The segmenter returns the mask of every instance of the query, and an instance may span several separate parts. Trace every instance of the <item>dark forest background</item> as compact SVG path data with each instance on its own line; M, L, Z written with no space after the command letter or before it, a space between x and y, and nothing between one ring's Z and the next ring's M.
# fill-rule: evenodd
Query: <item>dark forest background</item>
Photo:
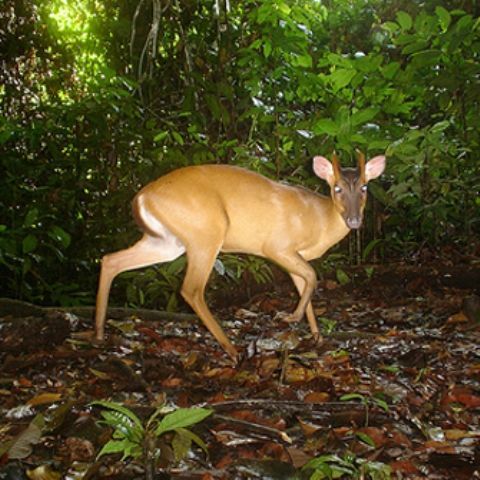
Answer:
M424 251L448 262L451 256L477 254L480 214L479 126L480 122L480 44L478 10L476 1L346 0L275 0L230 2L226 0L76 0L4 0L0 6L0 267L1 295L44 304L68 305L93 303L100 257L105 253L123 248L139 236L130 214L130 202L139 187L160 175L183 165L218 162L240 165L269 176L322 191L310 168L314 154L330 155L335 148L346 165L353 165L356 148L371 156L385 151L388 157L387 171L381 181L372 183L366 226L317 265L320 272L333 267L342 281L344 265L392 261L419 262ZM177 293L185 260L166 265L124 275L116 283L117 302L171 309L177 308ZM223 256L216 269L214 284L239 283L245 275L261 282L271 278L271 267L255 258Z

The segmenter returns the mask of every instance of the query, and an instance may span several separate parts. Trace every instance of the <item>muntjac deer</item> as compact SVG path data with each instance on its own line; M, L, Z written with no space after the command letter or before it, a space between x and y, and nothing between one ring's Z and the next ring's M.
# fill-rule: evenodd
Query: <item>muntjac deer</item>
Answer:
M234 252L258 255L272 260L288 272L300 295L300 300L294 312L284 316L285 321L297 322L306 314L312 334L320 338L311 302L312 294L316 285L316 273L308 261L320 257L332 246L346 236L350 229L357 229L361 226L367 194L367 183L384 172L386 161L385 156L377 156L365 163L365 156L359 152L358 169L341 168L335 154L331 162L322 156L313 158L313 171L328 183L331 190L330 198L302 188L285 185L239 167L223 165L190 166L176 170L145 186L135 197L133 203L133 214L144 236L132 247L103 257L96 306L96 339L100 341L104 339L104 325L111 282L121 272L175 259L186 252L187 268L181 292L183 296L230 357L236 360L237 352L210 311L204 299L204 291L216 258L220 252Z

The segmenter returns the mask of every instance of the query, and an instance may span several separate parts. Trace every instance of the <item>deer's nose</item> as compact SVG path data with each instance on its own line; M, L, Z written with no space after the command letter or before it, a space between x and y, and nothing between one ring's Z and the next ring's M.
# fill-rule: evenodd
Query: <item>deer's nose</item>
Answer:
M362 223L362 218L359 216L355 216L353 217L347 217L346 222L347 226L351 229L359 229Z

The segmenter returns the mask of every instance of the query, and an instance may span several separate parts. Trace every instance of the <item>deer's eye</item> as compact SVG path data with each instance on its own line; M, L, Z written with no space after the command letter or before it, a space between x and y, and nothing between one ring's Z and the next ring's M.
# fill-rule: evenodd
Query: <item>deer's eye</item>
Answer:
M368 188L366 184L364 185L362 185L361 190L363 193L367 192Z
M342 192L342 188L340 186L336 185L334 188L334 192L336 193L340 193Z

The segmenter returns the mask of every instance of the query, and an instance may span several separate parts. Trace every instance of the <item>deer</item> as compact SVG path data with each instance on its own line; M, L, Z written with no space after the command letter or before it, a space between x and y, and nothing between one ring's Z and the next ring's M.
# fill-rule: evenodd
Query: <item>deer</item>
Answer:
M142 238L129 248L102 257L96 304L95 325L95 340L102 343L110 289L113 279L122 272L172 261L185 253L187 260L187 266L180 293L227 354L236 362L239 355L205 302L205 289L217 257L221 252L256 255L274 262L288 273L299 294L298 304L292 313L279 312L279 318L287 322L298 322L306 315L311 333L317 340L321 339L311 300L317 283L316 273L309 261L322 257L326 251L343 239L350 231L361 228L367 197L367 183L383 174L386 164L385 155L377 155L366 162L364 153L358 152L357 168L342 168L336 154L332 154L332 161L320 155L313 158L313 171L318 178L326 181L330 188L330 196L325 196L305 188L277 182L252 171L236 166L221 164L206 164L179 168L149 183L136 194L132 203L133 217L143 234Z

